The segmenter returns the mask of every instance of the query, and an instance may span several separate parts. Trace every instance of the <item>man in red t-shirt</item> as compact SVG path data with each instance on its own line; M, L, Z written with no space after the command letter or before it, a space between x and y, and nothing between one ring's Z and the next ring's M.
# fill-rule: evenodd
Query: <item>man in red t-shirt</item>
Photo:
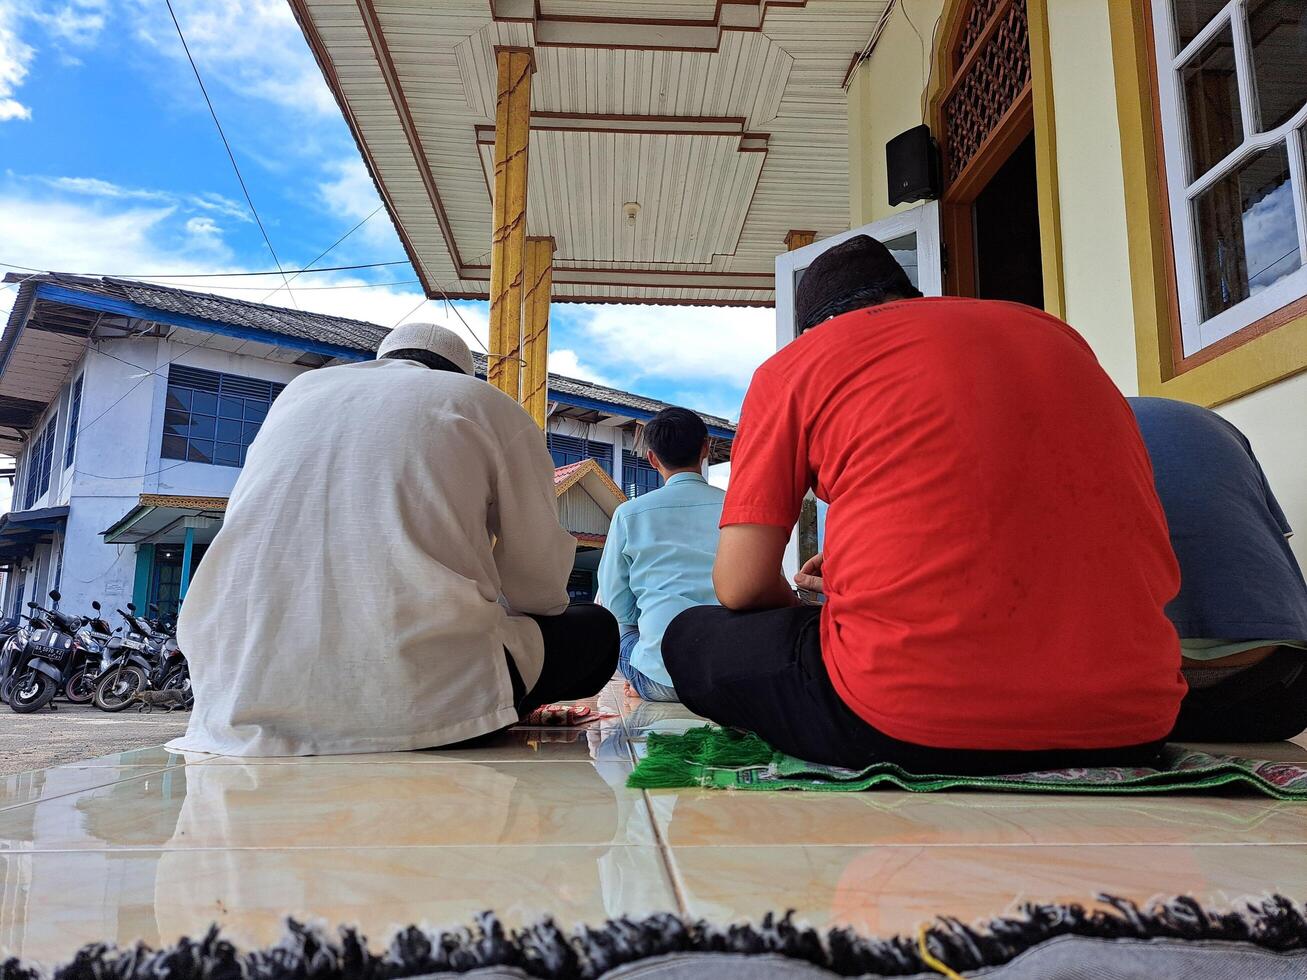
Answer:
M752 730L781 750L814 762L857 768L888 760L915 772L996 773L1081 765L1147 765L1155 761L1185 692L1177 634L1162 609L1178 591L1179 576L1146 450L1130 409L1079 334L1054 317L1020 304L955 298L922 298L883 244L861 235L823 253L804 274L795 303L801 336L758 368L747 393L734 450L713 582L722 606L691 608L672 622L662 648L675 687L688 707L722 724ZM782 555L808 489L828 504L824 553L805 564L796 584L825 594L823 606L801 606L782 574Z

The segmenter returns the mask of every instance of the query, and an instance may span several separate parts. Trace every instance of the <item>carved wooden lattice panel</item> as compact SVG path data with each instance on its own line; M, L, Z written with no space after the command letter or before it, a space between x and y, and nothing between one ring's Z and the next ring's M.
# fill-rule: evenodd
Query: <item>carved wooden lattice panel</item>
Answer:
M955 73L968 53L974 48L990 18L1000 6L1002 0L977 0L971 6L964 23L959 32L958 40L954 53L952 68Z
M1026 0L976 0L960 30L956 66L959 73L953 80L942 113L945 130L945 161L948 180L952 181L962 172L1031 80L1031 64ZM986 30L997 15L999 21L991 30Z

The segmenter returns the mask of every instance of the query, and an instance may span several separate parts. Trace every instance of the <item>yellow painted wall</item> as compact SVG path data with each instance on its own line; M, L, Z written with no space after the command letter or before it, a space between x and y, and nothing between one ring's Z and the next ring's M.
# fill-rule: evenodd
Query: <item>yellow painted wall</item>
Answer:
M1126 394L1137 394L1138 382L1120 135L1114 93L1114 68L1110 29L1105 0L1048 0L1047 13L1056 135L1056 156L1066 318L1090 343L1106 371Z
M912 206L889 207L884 145L895 136L923 122L922 97L931 69L931 40L943 6L943 0L899 0L872 55L856 71L849 88L850 143L850 227L858 227Z
M1126 395L1138 393L1140 374L1156 373L1156 366L1141 365L1135 325L1137 289L1150 288L1132 277L1127 222L1142 220L1128 213L1109 5L1120 0L1046 0L1055 138L1058 222L1061 240L1066 319L1089 341L1107 371ZM944 0L906 0L892 15L872 57L856 71L849 91L850 139L850 223L854 227L893 214L887 202L884 145L888 139L923 121L921 95L930 71L930 42ZM1299 374L1218 406L1217 410L1247 434L1291 523L1301 532L1292 540L1300 561L1307 567L1307 374ZM927 42L926 55L903 10L903 5Z
M1274 492L1296 533L1290 540L1300 564L1307 570L1307 373L1300 374L1218 407L1217 411L1243 431L1252 444Z

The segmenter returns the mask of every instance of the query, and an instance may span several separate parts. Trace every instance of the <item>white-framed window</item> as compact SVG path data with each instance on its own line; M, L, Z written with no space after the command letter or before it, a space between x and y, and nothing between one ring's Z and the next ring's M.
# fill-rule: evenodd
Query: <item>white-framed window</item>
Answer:
M1152 0L1157 56L1159 103L1174 245L1183 355L1190 356L1307 295L1307 167L1304 162L1304 129L1307 125L1307 2L1299 0Z

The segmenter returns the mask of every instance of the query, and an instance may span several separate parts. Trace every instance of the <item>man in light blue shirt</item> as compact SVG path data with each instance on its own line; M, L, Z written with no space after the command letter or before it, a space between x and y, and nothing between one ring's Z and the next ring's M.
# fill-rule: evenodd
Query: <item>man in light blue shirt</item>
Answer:
M666 482L665 486L620 505L614 514L599 568L599 600L614 614L622 630L619 667L631 690L647 701L679 701L663 662L661 646L666 625L686 608L717 603L711 575L717 549L724 491L709 485L700 473L708 452L708 433L702 418L685 408L670 408L660 411L644 428L649 460Z

